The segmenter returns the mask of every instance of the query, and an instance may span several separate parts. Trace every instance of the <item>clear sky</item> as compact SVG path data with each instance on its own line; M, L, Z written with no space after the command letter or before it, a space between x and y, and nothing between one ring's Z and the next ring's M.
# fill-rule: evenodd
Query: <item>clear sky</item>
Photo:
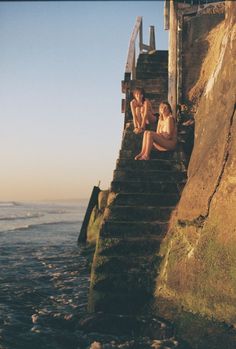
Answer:
M121 143L123 120L121 112L121 82L123 78L130 36L137 16L143 16L144 38L147 43L149 25L155 25L156 33L157 49L167 49L167 33L163 28L163 1L157 1L62 1L60 2L0 2L0 116L1 120L0 135L0 200L33 200L83 198L89 197L93 186L101 182L101 189L107 189L111 181Z

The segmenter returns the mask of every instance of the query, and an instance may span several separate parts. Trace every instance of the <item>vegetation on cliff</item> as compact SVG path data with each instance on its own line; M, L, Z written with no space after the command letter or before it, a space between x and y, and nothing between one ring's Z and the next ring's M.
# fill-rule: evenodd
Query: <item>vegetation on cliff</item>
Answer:
M231 3L226 14L226 20L211 30L207 37L210 44L204 61L199 79L191 91L192 95L197 91L202 90L195 118L196 125L195 132L195 143L188 171L188 181L185 187L179 204L171 222L169 231L161 249L163 258L160 275L157 280L156 295L158 308L163 307L163 314L173 318L173 306L180 313L183 309L213 319L235 325L236 321L236 237L235 231L236 223L235 211L236 203L236 183L235 179L236 161L236 140L235 95L236 86L235 69L236 42L235 3ZM164 299L166 303L170 302L171 306L162 307Z

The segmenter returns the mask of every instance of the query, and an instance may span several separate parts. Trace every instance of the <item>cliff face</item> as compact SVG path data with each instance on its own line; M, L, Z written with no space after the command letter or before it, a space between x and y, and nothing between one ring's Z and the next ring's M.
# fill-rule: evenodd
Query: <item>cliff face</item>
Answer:
M210 13L210 8L205 9L204 12L199 15L185 19L183 25L182 51L183 69L182 95L185 102L190 103L198 104L199 98L200 98L209 75L213 70L217 62L221 41L220 37L223 33L222 26L224 26L224 3L219 3L219 5L214 7L216 13ZM208 60L209 56L212 60ZM211 49L211 54L208 53Z
M188 170L188 181L185 187L180 201L172 218L167 236L161 248L163 259L162 265L156 288L157 303L161 315L172 317L168 302L178 309L182 309L232 324L236 324L236 178L236 126L235 103L236 79L235 73L236 51L236 2L226 2L226 19L212 29L208 35L209 44L201 68L199 77L205 76L189 88L189 93L193 94L200 88L201 92L195 117L195 143Z

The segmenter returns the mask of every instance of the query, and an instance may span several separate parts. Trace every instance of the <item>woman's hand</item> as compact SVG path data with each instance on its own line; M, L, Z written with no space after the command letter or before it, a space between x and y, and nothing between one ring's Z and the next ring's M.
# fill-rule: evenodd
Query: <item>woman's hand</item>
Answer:
M135 134L139 134L145 131L144 130L144 129L140 127L136 127L135 126L134 131Z

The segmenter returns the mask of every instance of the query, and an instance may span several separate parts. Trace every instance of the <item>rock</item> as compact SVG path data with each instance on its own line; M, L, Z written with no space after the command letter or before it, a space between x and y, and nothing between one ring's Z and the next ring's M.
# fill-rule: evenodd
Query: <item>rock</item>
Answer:
M219 49L217 63L209 74L195 116L195 143L188 170L188 180L177 208L176 214L173 218L166 238L161 247L161 254L164 258L159 277L157 281L156 298L159 314L177 322L182 332L188 333L188 339L196 343L209 336L207 343L198 348L234 348L233 341L235 337L226 333L224 329L219 327L219 331L213 328L214 335L205 334L208 325L201 319L196 327L196 321L189 315L183 315L183 310L192 314L216 321L230 324L236 322L236 240L235 236L236 218L235 212L236 204L236 124L235 101L236 82L235 69L236 45L236 2L227 2L228 10L222 33L217 38L218 28L212 30L208 36L214 38L215 44ZM207 59L210 61L214 53L210 48Z

